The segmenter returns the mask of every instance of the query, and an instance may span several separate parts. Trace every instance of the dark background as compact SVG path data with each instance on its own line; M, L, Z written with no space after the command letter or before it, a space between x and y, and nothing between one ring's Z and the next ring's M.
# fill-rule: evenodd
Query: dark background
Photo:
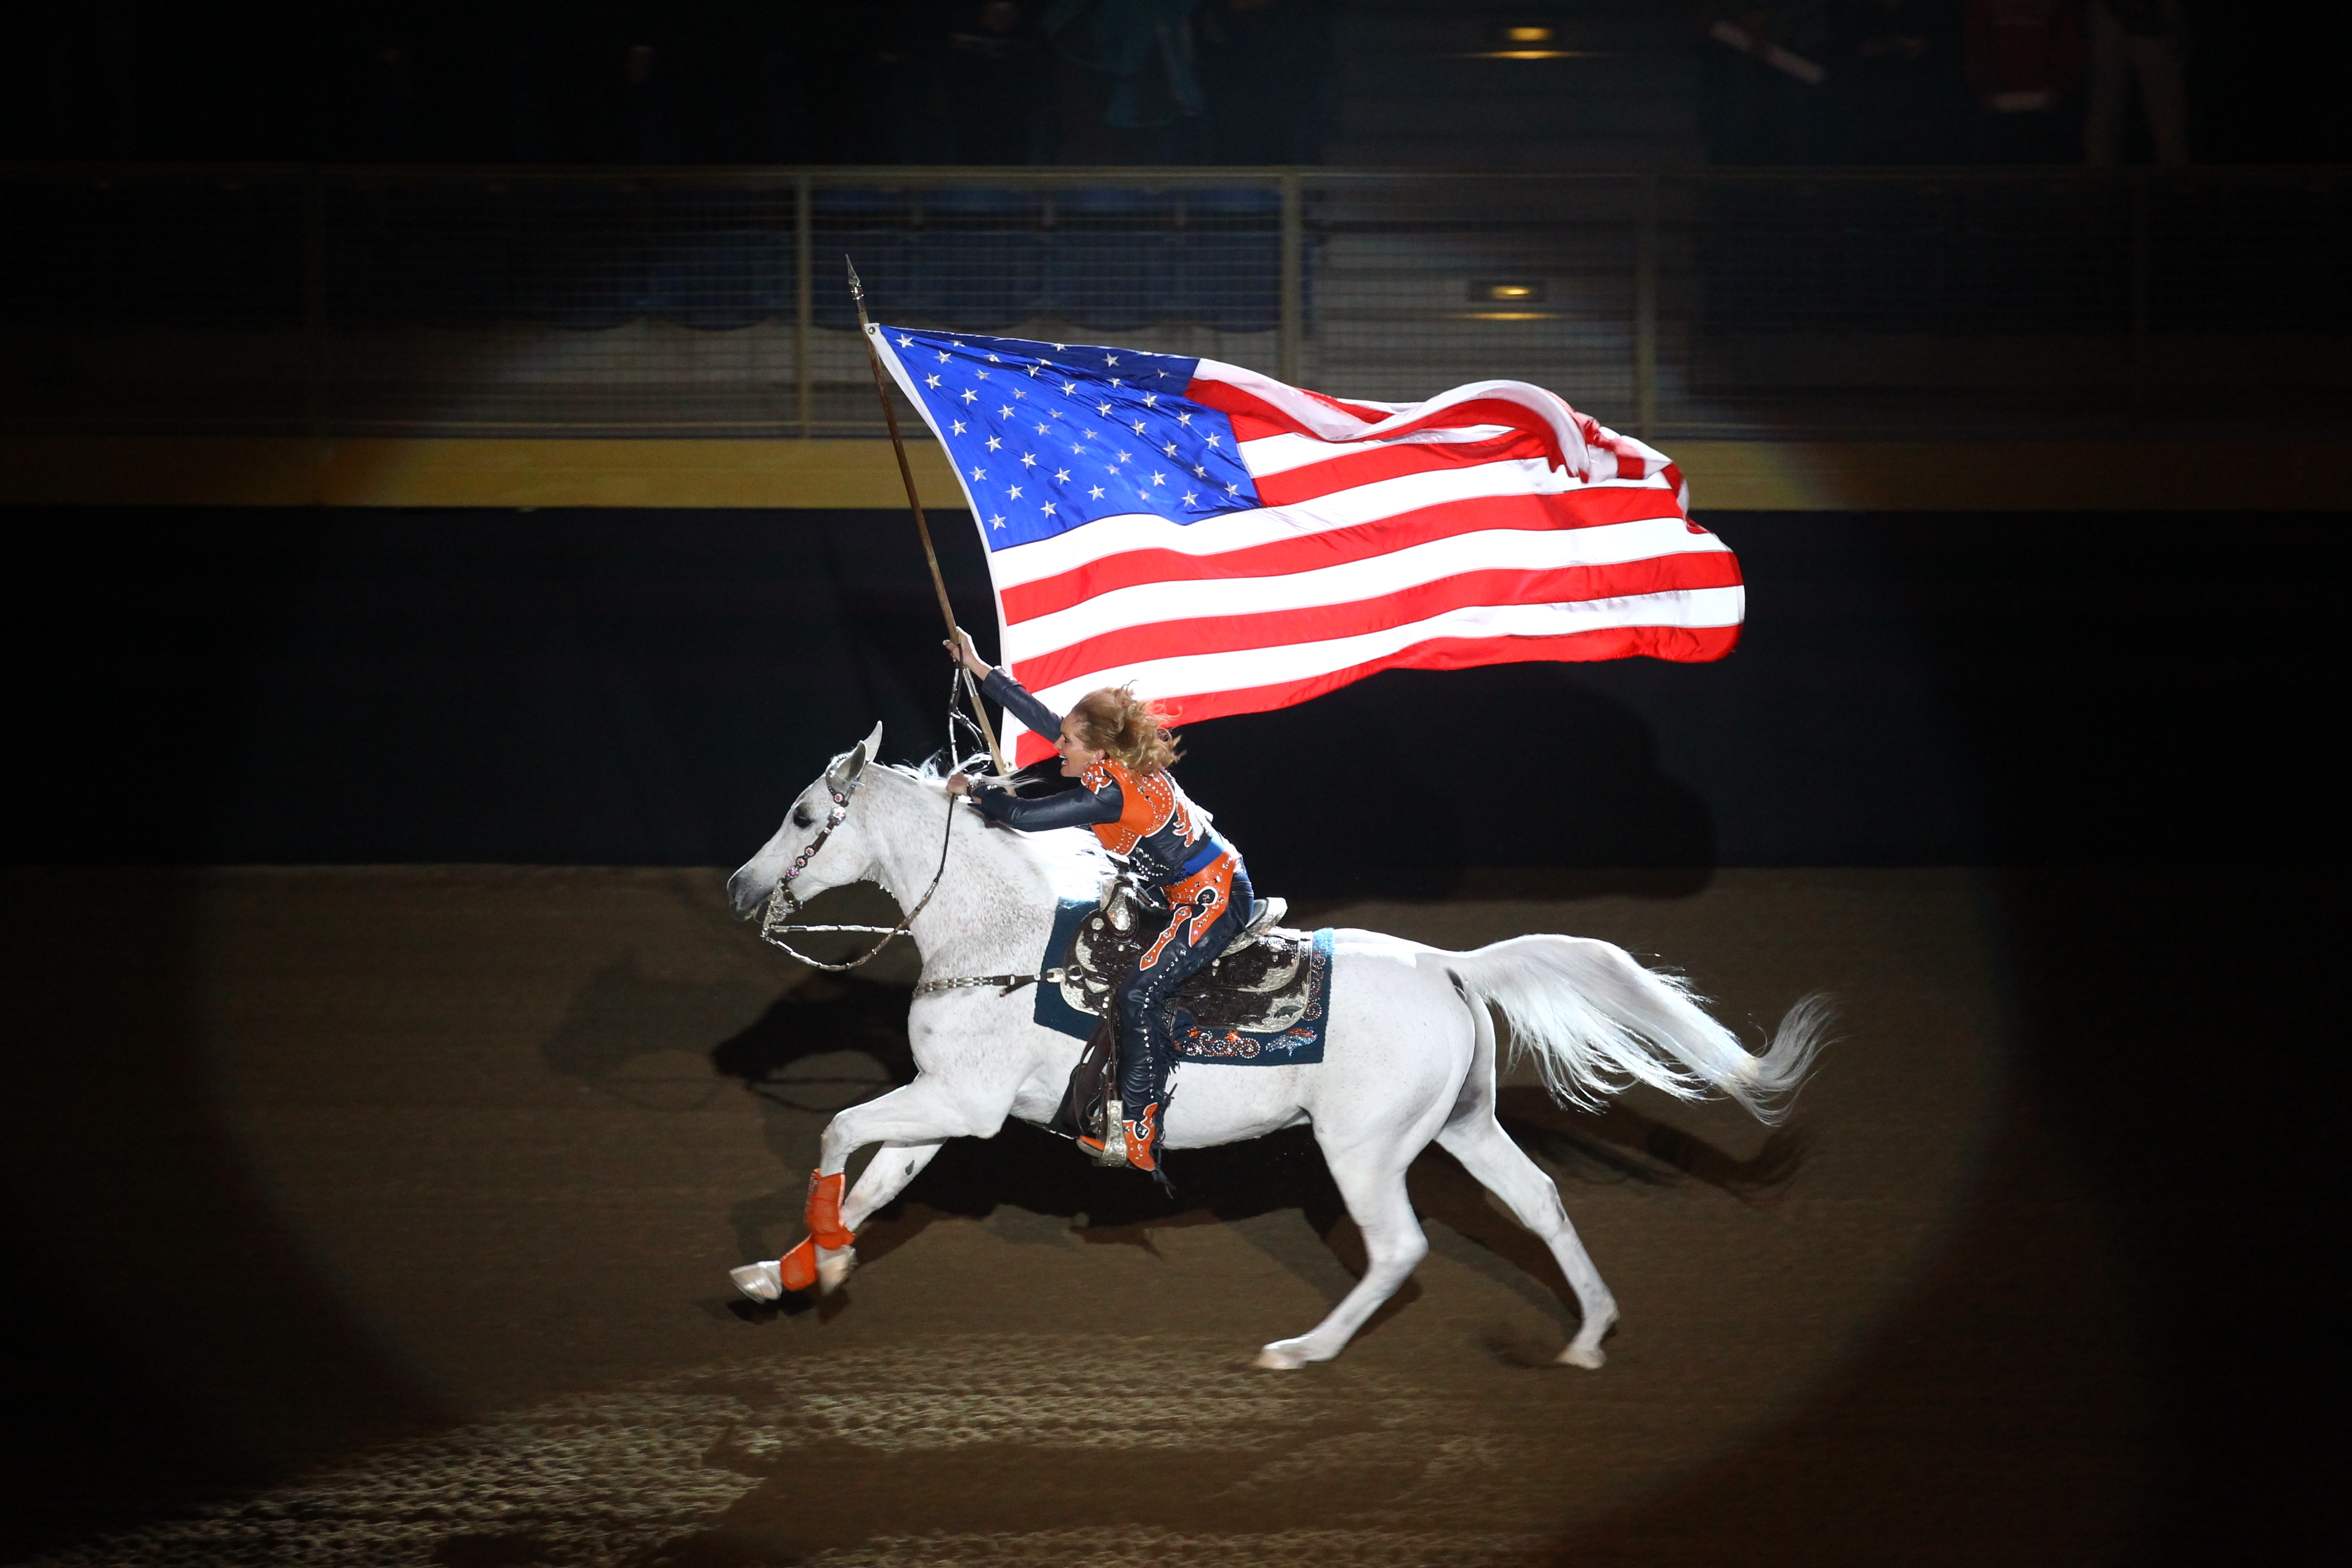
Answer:
M1963 0L1777 5L1731 0L1411 4L1280 0L1266 7L1202 0L1194 25L1206 114L1168 135L1117 137L1088 127L1102 105L1058 74L1035 29L1045 5L1020 5L1023 52L992 68L951 39L979 26L980 0L379 0L325 7L274 0L48 0L31 7L4 70L14 89L0 95L0 158L663 163L1320 163L1347 93L1335 29L1348 11L1388 43L1362 45L1384 84L1446 75L1451 53L1491 46L1496 26L1531 20L1559 27L1567 42L1606 46L1620 74L1628 54L1684 63L1716 90L1732 56L1704 38L1710 17L1756 21L1831 64L1833 85L1812 109L1836 123L1847 79L1868 75L1863 36L1887 26L1933 40L1892 120L1822 129L1792 160L1746 146L1715 162L1967 163L2079 159L2079 88L2032 150L1992 135L1969 107L1958 51ZM2206 163L2313 163L2347 158L2342 16L2326 5L2186 0L2190 155ZM1018 107L1065 99L1037 122L1021 124Z
M1517 665L1452 673L1391 672L1289 711L1215 721L1189 733L1183 775L1275 891L1454 890L1471 868L2146 862L2305 864L2340 853L2340 819L2323 784L2336 700L2334 590L2346 520L2333 515L1708 513L1748 574L1751 616L1736 655L1718 664ZM908 521L885 511L16 510L5 514L14 556L0 605L16 673L21 771L4 853L13 863L493 862L736 865L768 837L796 791L880 718L888 758L915 761L944 743L941 632ZM992 644L982 560L963 512L934 518L962 620Z

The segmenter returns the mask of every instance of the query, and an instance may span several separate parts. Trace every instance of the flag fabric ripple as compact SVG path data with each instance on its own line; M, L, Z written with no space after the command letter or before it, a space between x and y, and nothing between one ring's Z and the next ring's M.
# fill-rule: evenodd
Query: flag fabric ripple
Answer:
M1594 660L1642 655L1685 662L1721 658L1736 643L1745 602L1736 557L1687 516L1687 487L1664 456L1580 414L1556 395L1523 382L1476 382L1414 405L1329 398L1213 359L878 326L869 329L885 363L947 449L986 546L1000 613L1001 657L1016 678L1056 710L1094 688L1130 683L1187 721L1286 707L1389 668L1448 668L1526 660ZM1017 766L1047 755L1051 742L1008 720Z

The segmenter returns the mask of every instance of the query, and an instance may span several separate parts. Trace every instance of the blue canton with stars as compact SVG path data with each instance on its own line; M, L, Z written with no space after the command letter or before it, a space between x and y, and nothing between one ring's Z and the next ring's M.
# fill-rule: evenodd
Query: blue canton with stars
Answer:
M881 327L976 507L982 531L992 551L1051 537L1103 517L1147 513L1181 524L1261 505L1226 415L1185 397L1197 359L1114 348L1054 343Z

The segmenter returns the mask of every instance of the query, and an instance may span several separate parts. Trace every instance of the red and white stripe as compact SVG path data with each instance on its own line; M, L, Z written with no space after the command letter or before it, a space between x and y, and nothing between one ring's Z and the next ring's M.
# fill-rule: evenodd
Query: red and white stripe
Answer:
M1202 359L1185 395L1228 415L1264 506L1181 525L1142 513L1100 519L1063 534L992 552L1003 658L1017 679L1058 711L1092 689L1130 683L1187 721L1287 707L1388 668L1451 668L1523 660L1591 660L1644 655L1684 662L1720 658L1735 646L1745 604L1738 566L1726 545L1688 520L1686 486L1662 453L1600 426L1549 392L1520 382L1478 382L1416 405L1330 399L1231 365ZM1051 745L1009 719L1017 766L1044 757Z

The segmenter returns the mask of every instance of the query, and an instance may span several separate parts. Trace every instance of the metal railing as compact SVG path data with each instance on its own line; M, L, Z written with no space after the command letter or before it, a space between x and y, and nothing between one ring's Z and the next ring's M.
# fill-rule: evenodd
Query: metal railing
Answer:
M716 169L0 168L14 240L0 258L0 423L14 431L818 436L879 432L838 258L855 254L878 320L1019 337L1102 342L1241 363L1335 395L1403 401L1489 376L1537 381L1612 424L1654 437L2091 435L2144 430L2334 426L2347 412L2352 172L2330 169L2094 172L2061 169L1432 174L1307 169Z

